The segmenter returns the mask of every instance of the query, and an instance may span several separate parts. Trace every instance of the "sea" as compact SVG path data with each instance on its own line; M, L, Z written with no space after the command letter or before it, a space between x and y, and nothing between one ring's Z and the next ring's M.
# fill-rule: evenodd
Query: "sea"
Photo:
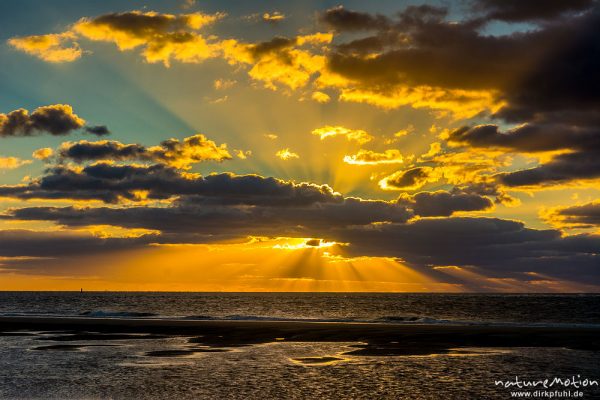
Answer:
M600 352L562 348L528 347L475 348L440 354L416 355L346 355L357 343L276 341L218 351L191 353L164 350L182 349L189 345L189 336L173 335L144 340L131 339L70 341L69 345L57 344L54 332L11 333L0 333L0 399L7 399L380 399L506 399L518 397L541 398L600 398L598 385L581 383L600 381ZM85 292L0 292L0 316L60 316L93 318L281 321L356 322L360 323L549 326L600 326L600 294L430 294L396 293L184 293L147 292ZM556 379L571 380L571 385L555 385L526 396L518 394L517 383Z

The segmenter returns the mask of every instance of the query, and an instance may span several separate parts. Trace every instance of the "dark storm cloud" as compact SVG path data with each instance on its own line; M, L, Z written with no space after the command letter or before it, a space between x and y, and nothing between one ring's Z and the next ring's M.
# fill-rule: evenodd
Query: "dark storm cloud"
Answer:
M530 169L506 173L498 176L500 182L510 187L527 186L550 186L580 179L592 179L600 177L600 165L598 161L600 153L600 76L597 72L600 68L600 10L594 1L588 11L578 16L568 16L541 24L537 30L520 36L537 36L545 38L541 43L544 47L544 54L532 56L535 61L526 69L517 74L510 84L500 87L505 104L493 117L511 123L522 123L516 127L502 132L495 124L459 128L450 133L448 140L455 143L480 148L501 148L516 152L534 152L566 150L571 153L558 155L541 165ZM569 11L570 7L565 5L565 11ZM549 7L555 6L554 2L550 2Z
M144 146L137 144L125 144L115 141L107 141L95 142L82 141L74 143L66 143L60 148L59 153L60 157L64 159L70 159L77 162L108 159L117 161L124 160L134 160L144 157L147 150Z
M121 199L140 200L139 191L145 191L148 199L165 199L175 196L185 195L211 198L216 202L222 201L228 204L269 204L286 205L309 204L317 202L340 202L343 197L327 186L307 183L296 183L253 175L214 174L203 177L195 175L187 175L174 168L160 164L147 166L135 165L115 165L107 163L97 163L77 170L61 166L50 168L47 174L27 185L0 186L0 196L14 197L24 199L38 198L43 199L94 199L110 203L118 203Z
M521 222L491 218L436 218L434 219L422 219L406 224L385 224L374 227L370 226L357 227L338 231L334 235L337 240L350 243L346 250L354 254L398 257L407 262L415 265L475 267L485 275L507 276L507 274L516 274L521 279L525 279L525 274L535 273L547 276L592 284L600 284L600 235L581 235L562 237L558 230L538 230L526 228Z
M501 36L491 36L480 33L481 23L476 21L450 22L444 19L445 10L431 7L409 7L397 17L392 27L383 27L372 35L343 43L329 57L328 66L332 71L357 82L362 87L381 92L395 84L426 85L459 89L503 89L532 67L561 34L556 30L541 30ZM382 52L366 57L354 53L357 49L364 53L369 47Z
M458 211L481 211L489 209L493 206L493 202L488 198L477 194L467 193L440 191L434 192L421 192L414 195L401 196L398 200L399 204L402 204L412 209L416 215L427 217L436 216L449 216Z
M539 114L561 112L578 112L587 111L596 114L600 105L600 77L597 72L600 68L600 10L597 5L594 10L581 17L572 18L563 23L549 24L545 31L562 32L561 36L555 38L555 42L538 61L534 67L525 74L521 75L516 85L507 90L505 96L508 104L497 113L497 117L512 121L522 121L526 119L539 118ZM580 118L584 124L587 117Z
M387 187L399 189L404 189L417 188L425 184L431 173L431 167L416 167L411 169L397 173L391 175L385 178L385 183Z
M7 114L0 114L0 137L19 136L27 136L38 135L46 133L57 136L62 135L66 135L85 126L85 120L74 113L71 106L62 104L43 106L36 109L30 113L24 109L20 109L12 111ZM89 133L97 135L103 135L109 132L105 129L99 129L99 127L88 127L83 130Z
M537 123L529 123L517 127L505 132L500 131L498 125L480 125L473 127L462 127L451 132L448 137L449 141L474 147L489 148L503 148L519 152L539 152L565 149L578 150L600 150L600 126L578 126L556 123L541 124Z
M600 203L596 202L581 205L566 207L561 207L554 209L552 213L548 215L548 222L557 224L562 226L582 228L591 228L600 226Z
M102 125L97 125L95 126L86 126L85 129L86 132L97 136L103 136L111 134L109 130L106 126Z
M552 19L570 13L580 12L590 8L594 4L594 0L476 0L472 2L472 8L475 12L482 13L486 19L492 19L510 22L520 22Z
M12 210L2 218L8 219L53 221L64 226L77 227L95 225L112 225L127 228L139 228L157 230L170 235L186 234L197 234L209 237L215 235L221 237L244 237L250 235L261 236L317 236L336 228L382 222L406 222L411 214L402 205L380 201L370 201L348 198L339 203L321 203L310 205L300 205L293 207L262 206L216 205L177 203L171 207L145 207L111 208L35 207Z
M138 37L148 37L157 34L185 28L189 25L191 18L187 15L174 16L166 14L152 13L142 13L138 11L130 11L132 12L115 13L111 13L99 16L88 22L97 26L105 26L118 31L127 32Z
M579 152L562 154L555 157L550 161L539 166L533 168L506 173L499 175L500 182L510 187L527 186L550 185L563 183L579 179L592 179L600 177L600 151Z
M600 14L596 2L563 2L561 7L553 1L547 6L536 7L540 12L557 13L559 8L585 11L580 15L572 15L545 23L526 31L499 35L489 35L482 30L485 18L449 22L444 16L445 10L426 6L406 8L397 18L377 25L375 16L337 8L327 11L323 17L343 15L356 16L350 26L374 30L374 34L339 43L337 51L330 54L328 66L332 71L352 80L361 88L383 93L398 84L427 85L450 89L467 89L496 90L507 105L496 116L514 121L526 121L539 111L576 110L582 106L587 109L597 109L599 88L598 68L600 60L599 51ZM482 2L492 9L503 3L507 11L518 7L525 10L530 2L490 2ZM366 58L362 53L370 51L378 52Z
M345 9L342 5L328 10L320 16L320 20L328 26L339 31L352 31L375 30L382 30L391 25L391 21L386 17L382 15L372 15L368 13L354 11Z
M83 233L59 232L44 232L24 230L0 230L0 256L5 257L64 257L94 253L103 253L109 251L123 250L143 246L153 241L156 237L149 235L139 238L101 238Z
M279 52L285 49L288 49L294 46L297 42L296 38L292 39L283 37L276 37L268 41L259 43L255 45L251 48L251 52L255 58L259 58L266 54Z
M279 208L266 207L162 208L139 207L118 209L112 208L91 208L87 209L39 207L16 210L4 217L25 220L48 220L72 227L103 223L124 227L162 230L162 235L152 238L155 243L206 243L227 238L241 238L248 235L273 236L314 237L345 243L348 255L397 257L410 265L427 268L438 266L454 266L477 269L484 276L517 277L521 279L531 279L532 273L591 284L600 284L599 262L600 237L595 235L580 235L563 237L558 230L539 230L526 228L521 222L491 218L427 218L406 222L393 222L374 224L373 204L354 202L348 210L346 204L329 204L325 207ZM356 207L364 207L363 218L357 217ZM23 255L24 251L4 250L10 253ZM387 211L380 218L389 218ZM337 209L337 218L333 209Z

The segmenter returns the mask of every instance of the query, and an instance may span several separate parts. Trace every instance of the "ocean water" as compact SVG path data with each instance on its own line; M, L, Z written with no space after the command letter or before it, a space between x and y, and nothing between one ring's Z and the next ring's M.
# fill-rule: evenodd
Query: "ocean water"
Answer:
M380 356L347 354L358 344L353 342L302 342L284 341L218 348L191 347L193 338L185 335L141 335L71 338L72 332L6 332L0 335L0 399L281 399L509 399L513 390L495 384L496 380L570 378L600 380L600 352L547 347L459 348L444 354ZM88 317L190 319L357 321L368 323L427 324L455 324L566 325L589 326L600 324L600 295L374 294L321 294L171 293L21 293L0 292L0 315L84 316ZM580 389L585 399L600 398L598 386ZM551 398L575 398L569 397L555 395Z
M309 320L408 323L512 323L535 324L600 324L600 294L448 294L330 293L189 293L135 292L0 292L0 315L36 315L116 317L222 319Z

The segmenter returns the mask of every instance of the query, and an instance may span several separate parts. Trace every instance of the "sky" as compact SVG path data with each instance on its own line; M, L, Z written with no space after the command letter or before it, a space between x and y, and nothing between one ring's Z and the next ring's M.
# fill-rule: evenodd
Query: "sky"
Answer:
M126 1L7 0L0 7L0 284L2 290L307 291L496 292L598 292L600 285L600 5L594 0L345 1Z

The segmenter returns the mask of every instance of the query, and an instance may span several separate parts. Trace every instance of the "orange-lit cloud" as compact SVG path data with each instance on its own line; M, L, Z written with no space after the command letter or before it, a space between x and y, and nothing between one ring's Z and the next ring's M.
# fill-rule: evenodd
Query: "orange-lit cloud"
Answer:
M379 181L379 186L385 190L415 190L422 187L429 182L435 182L438 178L438 172L433 169L434 168L424 166L396 172L386 177Z
M122 51L131 50L138 47L143 47L142 56L150 63L161 62L168 66L171 59L183 62L199 62L218 55L218 49L201 35L194 32L207 25L213 23L224 16L223 14L211 14L196 13L175 15L152 12L132 11L130 12L108 14L94 18L84 18L73 25L72 31L90 40L112 42Z
M277 151L275 155L279 158L283 160L286 160L297 159L301 157L296 153L292 151L288 148L287 148Z
M41 148L36 150L32 153L32 157L39 160L45 160L52 156L54 152L52 148Z
M370 150L360 149L355 155L345 155L343 161L348 164L359 165L367 165L390 164L399 164L404 162L402 155L398 149L390 149L386 150L382 153L375 152Z
M286 17L284 14L278 11L273 11L275 12L269 13L267 12L262 15L262 20L266 22L270 22L270 23L283 21Z
M350 141L355 141L360 144L366 143L372 140L373 136L367 133L366 131L358 129L352 129L341 126L332 126L328 125L323 127L314 129L312 132L313 135L317 135L322 140L329 138L337 137L341 137L345 138Z
M76 36L72 31L59 34L50 34L19 37L12 38L8 40L8 44L19 50L48 62L54 63L71 62L77 60L82 56L83 52L76 41Z
M450 116L456 119L470 118L486 110L493 112L500 108L502 104L497 99L497 95L488 91L473 91L438 88L429 86L396 86L385 91L375 91L349 86L351 87L341 89L339 99L343 101L365 103L386 109L394 109L404 106L408 106L416 109L425 108L437 111L440 116Z
M31 163L31 160L23 160L19 158L15 157L4 157L0 156L0 170L5 169L15 169L20 167Z
M316 91L311 94L311 99L319 103L327 103L331 100L330 96L325 93L318 91Z
M117 161L134 160L163 163L181 169L189 169L191 164L206 161L220 161L232 159L226 144L218 145L200 133L180 140L176 139L169 139L162 142L157 146L148 147L137 144L124 144L117 141L107 141L107 140L92 142L84 140L77 142L64 142L57 152L62 159L69 159L78 162L101 160L113 160Z

